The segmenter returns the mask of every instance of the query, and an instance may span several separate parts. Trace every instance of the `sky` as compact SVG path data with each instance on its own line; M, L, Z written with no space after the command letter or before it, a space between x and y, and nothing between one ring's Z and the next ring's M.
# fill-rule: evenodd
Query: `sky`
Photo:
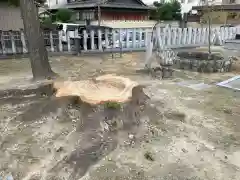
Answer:
M144 3L150 5L148 4L152 4L155 0L143 0Z

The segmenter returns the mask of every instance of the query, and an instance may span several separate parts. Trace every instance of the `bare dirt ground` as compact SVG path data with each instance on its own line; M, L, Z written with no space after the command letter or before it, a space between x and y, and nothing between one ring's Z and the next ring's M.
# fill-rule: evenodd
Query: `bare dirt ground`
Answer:
M0 177L4 177L9 174L13 175L14 179L33 180L59 180L63 179L72 180L171 180L238 180L240 176L240 97L238 92L215 86L215 83L229 78L237 73L213 74L200 74L193 72L176 70L174 79L162 80L156 79L146 74L135 73L137 69L144 67L143 63L144 53L131 53L112 60L105 55L100 56L72 57L63 56L50 58L53 69L65 79L79 80L84 79L102 74L113 73L131 78L146 86L144 92L150 97L145 110L141 116L141 124L124 129L120 129L114 133L100 134L99 118L91 118L80 128L81 115L78 107L67 106L60 101L51 101L52 97L43 95L35 96L30 95L1 97L0 102ZM30 86L31 72L28 59L0 60L0 90L7 89L22 88ZM199 91L177 85L176 83L190 79L198 80L213 85L210 89Z

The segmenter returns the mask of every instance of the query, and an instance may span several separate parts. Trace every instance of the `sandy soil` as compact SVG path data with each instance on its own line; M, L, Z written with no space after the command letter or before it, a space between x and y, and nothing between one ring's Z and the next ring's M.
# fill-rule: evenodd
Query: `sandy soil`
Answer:
M0 100L0 176L4 177L9 174L13 175L14 179L33 180L60 180L64 179L71 180L162 180L238 180L240 176L240 97L238 92L215 86L215 83L229 78L237 73L213 74L200 74L193 72L176 70L174 79L164 80L157 79L145 74L135 73L138 69L143 68L143 53L135 53L133 54L126 54L121 58L112 59L106 55L99 56L73 57L64 56L51 58L51 63L55 72L59 73L63 79L81 80L101 74L114 73L128 77L146 86L144 92L150 97L140 119L141 123L125 129L120 129L114 133L109 132L102 135L98 115L82 123L79 107L68 106L66 101L52 99L44 94L36 95L18 95L2 96ZM4 89L22 88L37 85L31 81L31 70L27 59L17 60L0 60L0 88L2 93ZM190 79L198 80L213 85L209 89L198 91L185 87L181 87L176 83Z

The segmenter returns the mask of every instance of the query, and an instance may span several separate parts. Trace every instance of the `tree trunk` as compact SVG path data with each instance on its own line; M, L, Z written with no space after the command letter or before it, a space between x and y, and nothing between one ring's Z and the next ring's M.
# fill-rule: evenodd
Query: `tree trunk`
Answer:
M34 1L35 0L20 0L20 7L23 20L24 27L24 31L26 36L29 51L30 55L30 59L33 76L34 79L43 79L50 78L56 74L52 71L48 58L48 54L44 44L44 38L42 30L40 27L40 22L38 16L38 9Z

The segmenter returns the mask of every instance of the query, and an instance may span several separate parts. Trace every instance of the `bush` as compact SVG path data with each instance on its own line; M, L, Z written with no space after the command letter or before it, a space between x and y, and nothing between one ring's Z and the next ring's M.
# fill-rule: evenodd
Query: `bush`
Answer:
M59 21L65 23L70 21L73 14L73 11L72 11L68 9L59 9L56 14L56 18L58 22Z
M181 5L177 0L173 0L169 2L162 1L158 2L156 0L153 4L155 8L156 9L151 10L150 13L150 19L155 20L181 20Z
M41 23L44 24L52 24L52 20L51 17L41 17L39 18Z

